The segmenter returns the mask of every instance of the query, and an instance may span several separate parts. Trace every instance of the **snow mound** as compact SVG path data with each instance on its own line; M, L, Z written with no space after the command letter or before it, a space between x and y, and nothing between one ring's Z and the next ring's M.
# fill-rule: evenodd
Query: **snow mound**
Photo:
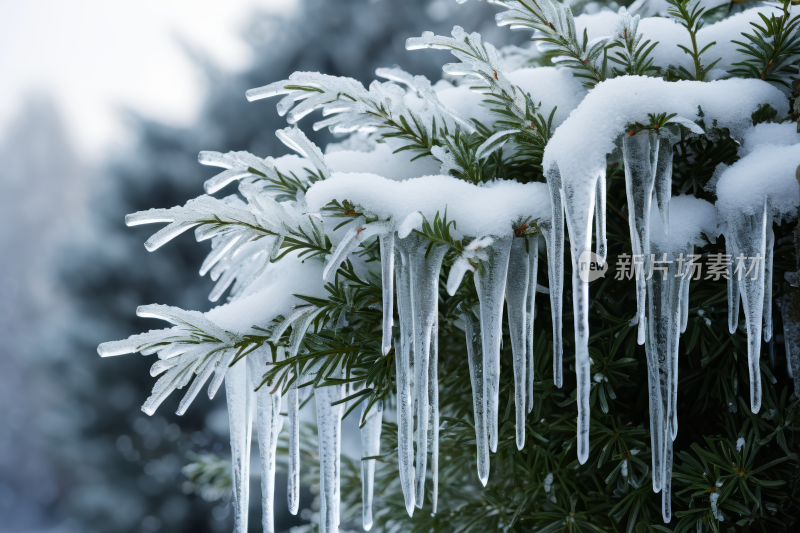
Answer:
M541 183L522 184L510 181L499 181L479 186L449 176L433 175L396 182L374 174L336 173L331 179L315 183L308 191L307 200L310 211L317 211L333 200L348 200L375 213L382 219L392 218L398 225L409 215L418 211L431 222L437 212L443 217L446 209L448 220L457 221L457 227L452 234L461 236L506 235L511 233L513 224L521 218L541 219L550 217L549 193L545 184Z

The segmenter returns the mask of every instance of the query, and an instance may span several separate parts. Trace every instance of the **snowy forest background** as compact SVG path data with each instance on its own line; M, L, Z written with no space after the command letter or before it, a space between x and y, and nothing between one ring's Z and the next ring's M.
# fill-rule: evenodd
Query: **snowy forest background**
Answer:
M247 106L244 90L288 77L292 71L320 71L369 83L377 67L395 65L435 80L448 53L407 54L404 47L406 38L427 31L446 35L455 23L478 33L496 45L525 43L526 34L512 34L495 26L492 7L480 1L459 6L454 0L298 0L290 15L254 11L241 31L255 61L234 75L188 44L185 50L202 69L207 97L195 122L185 127L169 126L123 110L133 143L89 163L78 154L62 109L54 101L55 86L14 103L14 116L0 134L0 258L0 532L50 532L230 531L233 519L224 503L203 501L179 470L190 461L186 453L214 452L227 459L229 445L224 399L198 402L180 421L169 404L152 418L137 409L152 387L147 360L131 356L110 362L97 357L97 344L159 326L136 318L131 311L139 305L156 302L201 311L210 309L208 278L185 277L198 268L206 251L187 235L157 254L148 254L142 245L151 229L124 227L123 213L182 204L215 170L196 163L200 149L224 152L233 149L280 156L288 151L272 133L284 125L272 106ZM303 522L277 505L276 522L280 531ZM259 484L253 483L251 531L259 530ZM306 488L300 508L307 507L312 497ZM324 147L326 131L311 139ZM283 482L275 499L283 501Z

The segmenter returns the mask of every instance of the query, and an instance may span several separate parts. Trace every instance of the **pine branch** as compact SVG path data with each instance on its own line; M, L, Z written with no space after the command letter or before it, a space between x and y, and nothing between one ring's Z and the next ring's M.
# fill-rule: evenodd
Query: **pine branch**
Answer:
M759 79L782 85L791 89L790 76L799 74L800 54L800 16L790 16L791 0L785 0L779 4L783 12L778 17L773 13L769 17L759 12L762 24L752 23L753 33L741 33L750 42L731 41L743 48L736 49L747 57L744 60L733 64L734 68L729 71L731 75L736 76Z

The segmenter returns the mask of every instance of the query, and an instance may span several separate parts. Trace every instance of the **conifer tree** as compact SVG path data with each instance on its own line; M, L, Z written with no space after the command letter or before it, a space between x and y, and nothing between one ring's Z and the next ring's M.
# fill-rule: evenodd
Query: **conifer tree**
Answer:
M326 533L344 528L360 505L363 529L457 531L776 531L796 528L797 451L793 441L800 388L797 251L792 241L800 204L800 141L794 97L800 37L790 1L746 9L689 0L642 0L616 12L589 3L579 17L557 0L498 0L497 24L531 32L534 46L498 48L456 25L448 38L427 31L406 41L407 50L444 49L455 57L437 83L395 67L377 69L371 85L325 73L300 72L246 92L249 101L280 96L276 109L291 125L274 133L295 155L274 158L242 152L200 152L199 162L222 170L204 183L206 194L181 206L130 213L127 225L167 223L144 243L152 252L187 230L212 247L199 272L217 282L209 298L227 303L204 313L155 304L138 307L138 316L163 319L173 326L100 345L100 355L159 354L150 374L160 376L142 410L151 415L175 388L186 389L177 411L182 415L207 382L210 398L224 385L230 421L234 531L247 531L251 437L256 426L261 467L262 528L273 532L274 474L279 457L287 460L289 512L299 511L299 487L304 477L320 487L315 527ZM341 418L360 415L362 464L341 460ZM322 150L304 134L306 115L323 110L313 129L327 128L341 139ZM299 427L298 409L314 399L317 432ZM186 471L198 481L208 469L200 462Z

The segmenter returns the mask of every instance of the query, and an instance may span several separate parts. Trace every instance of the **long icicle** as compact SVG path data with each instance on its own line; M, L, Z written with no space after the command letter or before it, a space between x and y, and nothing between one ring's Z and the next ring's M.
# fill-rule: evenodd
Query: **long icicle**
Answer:
M534 386L535 378L534 357L535 353L534 334L534 324L536 312L535 303L535 299L537 291L538 273L539 239L540 235L536 234L528 238L528 254L529 266L528 270L529 278L527 286L528 288L528 294L526 300L526 340L527 362L526 368L527 372L527 383L526 388L527 392L526 405L528 414L532 411L534 400Z
M483 486L487 485L490 469L489 446L486 412L486 400L484 391L483 368L483 355L482 351L480 323L471 308L467 309L459 306L459 316L465 324L465 333L469 368L474 408L474 417L477 453L477 464L478 476Z
M300 478L299 427L299 403L297 381L290 386L286 396L289 427L288 471L287 490L287 496L288 510L292 515L296 515L299 509L300 495Z
M671 487L673 440L671 433L671 424L674 407L671 389L674 381L677 377L677 361L674 357L673 347L678 339L673 337L673 328L679 320L679 313L676 288L680 288L678 281L674 277L674 261L665 273L649 273L648 286L648 339L646 350L653 350L658 361L659 393L659 408L661 412L659 432L661 437L660 444L660 485L662 500L662 518L665 524L671 520ZM664 252L654 243L650 243L656 261L673 259L670 254Z
M361 453L362 457L361 466L362 496L362 523L364 530L368 531L372 528L373 522L372 506L373 502L376 459L363 460L364 457L375 457L380 455L380 438L381 434L383 409L382 402L378 400L367 413L368 402L363 402L361 417L363 424L361 431Z
M665 430L664 432L663 407L659 374L659 363L656 349L651 346L651 340L648 334L645 344L647 363L650 420L652 476L653 491L657 493L662 489L663 461Z
M678 329L680 318L680 281L674 277L678 268L670 249L659 246L656 242L651 242L650 246L654 258L652 263L653 271L647 275L648 336L645 344L648 368L648 380L653 478L653 488L656 493L665 487L664 470L667 440L671 442L674 411L673 388L677 388L677 355Z
M606 182L606 168L599 173L596 185L595 210L595 227L596 253L599 266L603 266L607 258L607 241L606 218L607 187Z
M595 186L573 188L570 182L562 191L563 199L570 238L572 265L572 278L575 348L575 365L576 369L578 414L577 425L577 454L579 463L583 464L588 460L589 452L590 415L591 365L588 348L589 334L589 287L588 278L582 279L581 272L589 272L589 254L591 250L592 228L592 219L594 211Z
M298 388L300 376L296 376L287 393L287 410L289 421L289 447L287 493L288 506L291 514L296 515L299 507L300 476L299 445L299 409ZM312 307L300 318L292 323L292 332L289 339L289 357L293 358L297 356L301 342L306 332L322 309ZM285 356L285 349L280 345L277 349L278 360L283 360Z
M500 354L502 338L502 323L503 307L512 236L495 237L491 247L487 250L489 258L482 266L483 274L480 270L474 274L475 284L480 303L480 315L483 361L483 377L490 450L496 453L498 442L499 396L500 380Z
M679 343L683 325L683 317L687 313L690 281L692 269L689 262L683 265L684 271L680 270L681 266L677 261L673 251L668 272L670 287L670 313L669 334L670 344L668 353L670 358L668 381L671 415L667 421L670 429L669 434L670 439L674 440L677 436L678 428L677 407L678 373ZM691 256L694 249L694 245L689 245L685 251L680 252L684 257Z
M662 488L662 517L665 524L671 522L672 512L671 490L672 486L673 456L673 441L667 434L664 439L664 450L663 455L664 457L662 479L663 477Z
M728 214L726 238L731 237L736 250L741 254L742 260L753 263L753 272L744 272L739 282L747 328L748 346L748 363L750 375L750 404L752 412L756 413L760 410L762 393L760 369L760 353L762 338L762 325L765 285L765 264L767 237L768 208L766 200L761 212L754 215L736 213Z
M770 342L773 332L772 305L772 290L773 268L774 230L773 230L771 220L768 219L767 223L766 234L765 256L764 287L763 321L764 325L763 332L763 338L765 342Z
M681 284L680 302L681 300L680 317L680 333L685 333L688 323L689 295L689 291L692 278L694 257L693 255L689 255L685 265L685 275L682 279Z
M382 331L382 353L384 356L388 354L392 345L392 334L394 307L393 295L394 269L395 256L394 251L395 233L391 231L379 237L382 277L382 310L383 314Z
M317 387L314 392L317 411L317 421L319 437L320 477L320 518L319 529L320 533L338 533L340 497L340 465L342 404L331 405L335 402L344 398L344 386L340 385Z
M527 305L530 264L528 251L526 251L527 239L523 238L513 238L509 262L505 296L507 308L509 328L513 354L514 385L516 422L516 445L520 450L524 447L525 437L526 399L528 390L527 384L528 378L527 366L528 352L526 344L528 334Z
M551 315L553 327L553 373L554 385L559 388L563 385L563 338L562 327L563 305L564 267L564 208L561 195L561 177L557 165L547 173L547 183L550 195L551 205L551 220L540 223L547 244L547 260L551 308Z
M246 533L248 528L249 480L250 462L250 451L252 428L252 418L255 401L254 388L250 380L248 369L247 356L228 369L225 375L225 383L230 429L233 488L234 514L234 533Z
M728 316L728 326L730 334L735 334L738 327L738 322L740 295L740 290L738 277L734 272L736 264L736 259L739 255L735 248L731 237L726 236L725 241L726 255L730 256L731 260L727 267L727 294Z
M281 424L280 416L281 402L280 393L270 394L269 387L265 385L255 392L256 398L256 411L259 451L261 467L262 519L262 528L265 533L274 533L274 493L277 443ZM251 380L253 386L261 381L261 376L267 369L267 365L270 360L269 348L263 346L250 354L247 359Z
M655 180L657 156L659 149L659 136L651 131L623 137L623 150L626 190L629 212L629 222L632 248L637 272L635 276L636 286L638 330L637 342L644 345L646 328L645 316L646 300L646 282L644 273L649 272L650 249L649 233L650 225L650 211ZM640 268L636 260L637 255L642 260Z
M411 369L410 364L414 338L413 303L411 292L411 269L408 254L404 246L395 246L395 265L397 304L400 321L400 334L395 339L395 352L397 384L398 460L400 481L408 514L412 517L415 504L413 449L413 402L411 392Z
M437 311L435 318L434 325L432 331L430 347L430 359L428 385L429 414L428 427L428 446L431 456L431 463L430 467L432 475L432 513L435 514L437 510L438 496L438 470L439 448L439 402L438 379L438 325L439 319Z
M431 348L431 339L438 312L438 288L441 265L447 250L446 246L436 246L429 248L430 240L416 233L412 233L404 239L399 239L398 246L406 250L409 258L411 274L411 298L413 309L414 347L414 394L416 402L416 421L417 427L415 485L415 505L421 509L424 501L427 466L427 448L429 405L429 371Z

